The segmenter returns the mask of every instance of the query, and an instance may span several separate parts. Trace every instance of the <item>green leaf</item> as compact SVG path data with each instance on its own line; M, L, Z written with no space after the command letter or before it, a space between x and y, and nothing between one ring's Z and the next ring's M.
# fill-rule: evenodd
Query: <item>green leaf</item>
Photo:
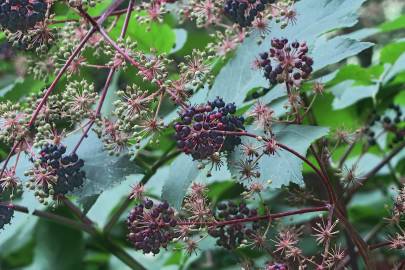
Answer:
M55 269L62 270L81 269L82 265L82 261L84 254L84 243L82 233L80 231L68 228L66 226L60 225L47 221L39 221L36 233L36 243L34 260L31 266L25 269L30 270L35 270L39 269L44 270L53 270Z
M174 33L175 33L176 39L174 46L171 51L170 53L172 54L182 50L187 41L188 37L188 33L185 29L179 28L176 29L173 29Z
M270 188L280 188L284 185L287 185L291 182L301 185L303 185L302 166L302 161L290 153L282 149L278 149L275 155L265 155L259 160L260 174L260 178L252 180L265 185L270 179L272 182ZM276 137L277 141L292 148L296 151L305 156L310 144L317 139L327 134L329 129L324 127L297 125L284 125L278 124L271 128ZM234 177L237 177L239 174L237 165L240 160L244 160L246 157L241 147L239 147L228 157L228 164ZM242 138L243 143L258 147L263 144L252 138ZM248 129L259 135L265 135L255 130L250 126ZM243 181L242 184L247 185L247 181Z
M162 199L167 200L172 207L179 209L189 186L192 182L198 175L199 171L197 167L197 163L192 160L192 158L184 154L175 159L170 166L170 170L164 182L164 185L162 191Z
M371 169L379 164L382 160L382 158L374 154L370 153L365 153L359 160L359 156L348 159L344 164L345 167L350 168L354 165L357 164L356 175L360 177L362 177L366 175ZM378 173L378 175L384 175L389 174L389 170L388 166L384 166Z
M298 2L295 7L297 12L297 20L302 23L290 25L285 29L281 30L276 24L272 24L272 33L263 41L261 45L257 45L257 37L253 35L245 39L242 45L237 49L235 57L228 62L218 75L208 95L208 100L220 96L226 100L235 102L238 105L242 103L246 94L251 88L268 86L268 82L263 77L260 71L249 68L260 52L267 51L270 46L270 40L275 37L285 37L291 40L295 40L306 41L312 50L310 54L315 58L315 71L348 57L356 54L372 45L371 43L364 43L348 38L342 37L338 37L328 40L321 35L332 30L343 27L348 27L354 25L357 21L357 10L365 0L346 1L344 0L309 0Z
M87 215L90 219L96 222L100 227L104 227L108 221L111 213L115 208L124 198L128 196L131 190L131 187L141 180L142 175L135 175L133 176L129 176L126 180L122 182L118 185L110 189L105 190L97 199L97 200L92 206Z
M127 32L127 36L138 43L138 49L139 49L149 54L151 48L156 49L158 53L167 53L171 52L176 42L176 35L173 29L166 23L158 23L154 22L146 24L139 24L135 17L139 14L133 12L132 18L129 23ZM111 31L110 35L115 38L119 37L123 24L125 20L125 16L122 16L118 22L116 27Z
M314 71L320 70L325 67L332 64L337 63L351 56L356 55L362 51L374 45L368 42L358 42L357 40L341 36L340 38L339 36L328 40L324 37L320 37L315 44L315 48L314 48L312 53L314 61Z
M365 98L374 97L377 93L380 87L376 84L365 86L354 86L355 81L349 80L341 83L331 88L331 91L335 97L332 105L334 110L342 109L354 104L358 101Z
M399 57L405 52L405 42L394 42L396 43L391 43L387 45L381 49L380 60L380 62L394 64Z
M390 65L386 64L383 68L382 72L378 78L373 77L371 72L380 72L380 69L369 69L367 73L369 73L369 81L361 81L347 80L340 83L336 85L330 89L333 94L335 98L332 105L335 110L342 109L354 104L360 100L367 98L375 98L377 94L380 89L382 84L384 84L392 69L390 69Z
M90 16L97 16L101 15L101 13L109 7L113 1L111 0L104 0L99 3L97 3L94 7L90 8L89 8L88 12Z
M380 25L379 28L380 28L382 32L388 32L403 29L405 29L405 15L403 15L399 17L392 21L386 22Z
M45 86L45 81L35 80L32 76L28 76L24 78L20 78L10 77L10 80L8 80L8 84L3 86L0 90L0 96L4 99L16 102L20 100L22 97L27 96L32 93L37 93L41 91Z
M0 244L1 256L6 256L11 253L17 250L33 239L33 233L35 225L37 222L38 218L34 216L27 214L15 212L11 225L6 225L4 230L0 231ZM28 192L24 192L21 199L14 201L15 204L22 205L29 208L31 213L34 209L41 209L45 207L38 202L35 198L32 193Z
M352 39L359 40L364 40L379 33L380 33L380 29L376 28L363 28L345 35L345 37Z
M383 83L386 84L398 74L402 72L405 72L405 53L403 53L397 60L389 70L387 74L384 79Z
M110 189L124 180L126 176L133 174L142 172L140 168L135 163L130 160L129 156L123 154L120 156L110 156L107 151L104 150L103 144L94 132L90 132L88 136L77 151L78 156L85 161L84 169L87 177L82 188L73 193L80 198L100 194L106 190ZM63 143L67 146L68 152L77 143L82 133L76 133L64 139Z
M119 78L121 73L122 72L118 71L113 75L113 77L106 96L105 101L101 110L101 115L104 117L111 117L112 113L115 108L114 106L114 102L118 99L116 92L118 88L118 86Z
M378 79L380 75L384 72L384 67L380 65L373 66L369 68L364 68L358 65L345 65L339 69L335 77L326 84L329 85L335 85L341 82L348 80L353 80L360 84L371 84L374 80ZM323 82L325 81L322 79L320 80Z

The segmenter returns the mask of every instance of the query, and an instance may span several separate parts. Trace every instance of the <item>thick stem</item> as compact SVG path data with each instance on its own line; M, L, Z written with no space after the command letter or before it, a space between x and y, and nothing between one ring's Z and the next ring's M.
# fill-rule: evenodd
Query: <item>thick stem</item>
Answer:
M121 246L110 239L105 235L101 233L96 234L96 239L98 239L101 246L105 248L106 250L110 252L125 264L131 268L131 269L138 270L147 270L141 264L132 258Z
M64 204L67 208L69 208L74 215L85 224L91 227L93 227L94 224L92 220L91 220L75 205L67 198L64 196L63 195L60 199Z
M369 245L369 249L372 250L384 247L386 247L392 244L390 241L385 241L380 243Z
M30 212L28 208L23 206L12 204L8 204L0 201L0 205L8 207L11 207L15 211L26 214L31 214L33 215L62 225L67 226L71 228L84 231L90 234L92 233L92 231L89 227L84 224L81 223L62 216L39 210L35 210L31 213Z

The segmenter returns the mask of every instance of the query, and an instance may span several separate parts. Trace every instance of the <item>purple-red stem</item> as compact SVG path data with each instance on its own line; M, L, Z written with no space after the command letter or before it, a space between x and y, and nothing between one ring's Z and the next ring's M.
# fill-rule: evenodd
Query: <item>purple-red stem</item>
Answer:
M79 44L58 73L54 80L49 87L38 105L35 111L34 111L28 124L29 127L31 127L35 121L40 111L46 102L49 96L55 88L57 84L74 59L80 52L92 35L96 32L97 28L92 27L83 38ZM103 23L108 17L124 0L116 0L98 19L96 23L99 24ZM0 179L2 177L5 170L12 155L21 143L21 141L15 143L3 165L0 175Z
M182 225L209 226L207 227L214 226L222 226L242 223L260 221L267 220L271 221L271 220L284 217L301 214L313 212L329 211L329 207L327 206L321 206L323 207L318 207L306 208L298 210L288 211L275 214L270 214L262 216L251 217L242 219L236 219L217 222L178 222L178 225Z
M72 153L76 153L81 144L87 136L89 132L94 124L96 119L100 116L101 110L106 98L108 90L110 86L113 76L117 69L116 67L112 67L109 71L105 84L100 97L98 105L95 112L94 119L91 119L81 137L76 145L73 150ZM126 16L121 32L120 37L124 38L126 34L131 16L134 4L134 0L131 0L129 4L127 9Z

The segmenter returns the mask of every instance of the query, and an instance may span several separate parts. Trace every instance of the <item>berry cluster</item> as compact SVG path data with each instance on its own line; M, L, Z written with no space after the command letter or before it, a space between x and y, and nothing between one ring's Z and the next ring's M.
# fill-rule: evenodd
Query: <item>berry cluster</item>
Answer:
M393 134L393 139L389 145L391 149L395 145L405 139L404 130L400 129L396 126L405 120L405 118L401 119L403 114L401 108L397 105L392 104L388 107L394 112L391 114L386 114L384 117L374 112L373 113L371 121L369 127L366 128L365 131L369 145L375 145L378 134L374 130L373 132L373 128L380 124L384 129L384 130Z
M0 0L0 25L5 28L12 32L21 31L26 31L33 28L37 23L44 20L47 8L47 3L43 0Z
M276 2L273 0L226 0L224 8L225 13L229 15L233 21L237 23L242 27L251 26L253 21L259 14L265 10L266 4Z
M260 228L260 224L256 221L249 224L246 224L241 222L237 222L222 226L211 227L208 232L213 237L218 238L217 245L221 246L227 249L234 249L238 247L246 239L252 239L255 237L256 231ZM219 222L224 221L229 221L243 219L251 217L255 217L258 215L257 210L253 209L251 210L243 203L237 205L231 201L227 203L222 203L217 206L218 210L216 214L216 218Z
M220 151L232 151L236 145L241 144L241 140L238 136L226 135L214 131L239 131L244 130L244 118L235 116L236 111L236 107L234 103L230 103L226 104L221 98L217 97L214 101L198 106L190 106L180 114L182 121L175 123L177 145L181 150L187 154L191 154L194 159L199 160L205 159Z
M64 195L78 187L82 186L85 178L85 172L81 170L84 165L84 161L78 158L77 154L65 155L66 147L62 145L46 144L40 151L38 160L35 161L35 168L28 173L31 177L30 182L37 187L43 192L36 194L40 199L52 195Z
M278 263L274 263L267 265L265 269L266 270L288 270L288 269L287 265Z
M299 86L303 79L307 79L313 71L312 64L313 66L313 59L306 55L309 51L306 42L296 42L289 43L288 39L278 39L276 38L271 40L271 47L269 52L261 53L258 62L259 67L264 70L264 75L270 82L272 84L287 82L291 86L295 85Z
M14 209L10 207L2 205L0 205L0 229L3 229L6 224L10 224L12 218L14 213Z
M155 206L152 200L146 199L143 203L138 205L132 209L127 220L128 228L130 232L128 238L132 243L136 250L142 250L144 254L150 253L157 254L160 252L160 247L166 248L169 243L176 237L176 233L173 231L177 224L177 220L174 215L174 211L167 202L163 202Z

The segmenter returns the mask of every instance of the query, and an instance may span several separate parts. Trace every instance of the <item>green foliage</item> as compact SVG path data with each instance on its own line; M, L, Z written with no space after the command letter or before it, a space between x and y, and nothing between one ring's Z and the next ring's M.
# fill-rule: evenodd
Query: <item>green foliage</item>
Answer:
M303 162L292 154L283 149L278 149L274 155L267 155L261 159L261 164L260 177L252 180L265 185L267 181L271 181L270 188L281 188L283 185L288 186L290 182L303 185L302 166ZM312 126L290 125L286 126L282 125L275 125L272 129L278 141L283 144L289 146L294 146L294 150L304 156L312 142L328 134L328 128ZM232 174L236 177L239 173L238 163L243 159L243 153L242 149L238 149L228 158L228 164L231 170ZM254 140L244 139L245 143L254 147L260 147L261 143ZM253 182L246 178L245 180L240 181L245 185L249 185ZM263 136L260 131L250 128L250 131Z

